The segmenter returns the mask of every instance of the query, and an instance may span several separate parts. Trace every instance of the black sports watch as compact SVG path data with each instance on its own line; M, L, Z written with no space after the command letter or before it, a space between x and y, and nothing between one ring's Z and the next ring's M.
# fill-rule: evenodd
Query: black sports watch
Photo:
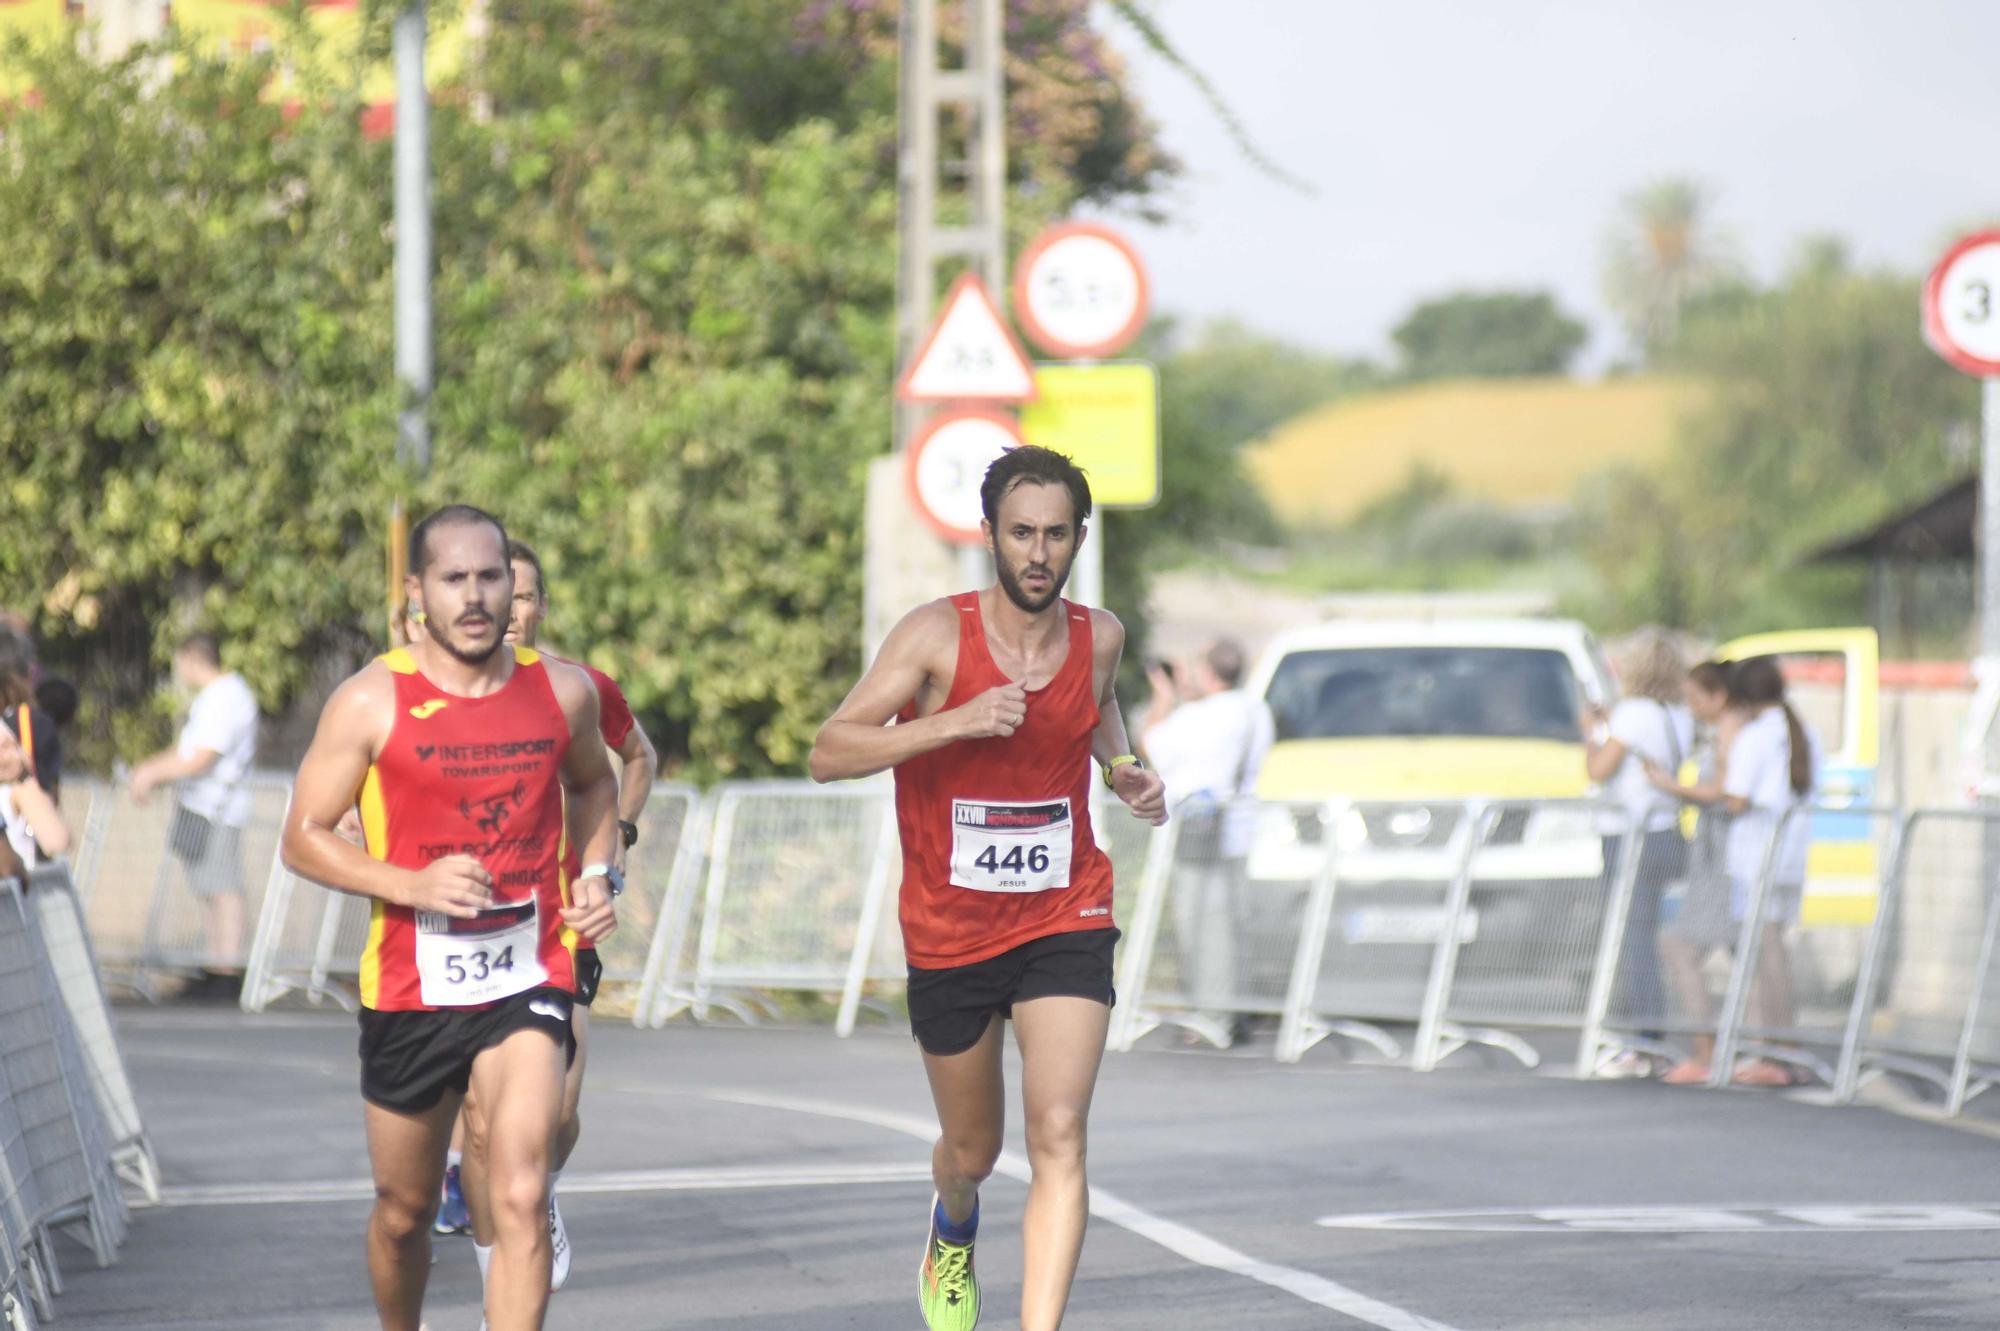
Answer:
M619 819L618 823L624 846L628 849L635 845L639 835L639 829L637 823Z

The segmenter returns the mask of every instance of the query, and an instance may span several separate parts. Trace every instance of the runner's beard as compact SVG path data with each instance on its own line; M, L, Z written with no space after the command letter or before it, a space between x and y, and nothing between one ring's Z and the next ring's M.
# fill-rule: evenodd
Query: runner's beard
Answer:
M431 630L431 638L448 653L464 664L478 666L487 663L505 643L504 629L494 637L493 641L482 649L471 648L460 644L451 632L441 632L433 625L427 625ZM488 622L497 624L496 619Z
M999 585L1010 601L1026 613L1037 613L1047 608L1060 596L1073 566L1073 560L1058 571L1049 566L1026 566L1018 573L995 551L995 566ZM1021 574L1028 567L1036 567L1049 574L1051 579L1049 589L1038 598L1030 594L1022 584Z

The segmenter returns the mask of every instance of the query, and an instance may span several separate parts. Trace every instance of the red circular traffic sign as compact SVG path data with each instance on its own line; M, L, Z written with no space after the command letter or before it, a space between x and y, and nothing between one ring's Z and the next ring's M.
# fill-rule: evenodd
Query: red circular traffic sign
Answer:
M1144 326L1148 305L1148 285L1143 266L1133 248L1120 234L1096 222L1064 222L1047 227L1024 251L1015 268L1014 308L1025 332L1044 351L1062 358L1098 358L1114 355L1132 343Z
M1015 420L997 412L967 408L938 414L919 428L906 449L906 480L912 503L925 522L942 538L962 545L982 542L980 490L987 468L1008 449L1025 443Z
M1923 291L1923 328L1926 341L1946 361L1967 374L1984 378L2000 376L2000 230L1985 230L1965 237L1952 247L1930 272Z

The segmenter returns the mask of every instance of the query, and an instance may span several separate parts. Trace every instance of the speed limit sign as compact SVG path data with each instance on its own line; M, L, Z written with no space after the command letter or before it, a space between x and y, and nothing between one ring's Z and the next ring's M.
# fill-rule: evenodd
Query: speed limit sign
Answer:
M1006 451L1024 442L1014 420L997 412L968 408L937 415L919 429L906 450L906 480L915 509L941 538L958 544L975 545L983 540L981 525L983 515L980 492L987 468Z
M1043 231L1022 254L1015 271L1015 311L1030 339L1053 356L1080 359L1111 357L1129 345L1143 328L1148 304L1147 280L1135 251L1117 232L1094 222L1059 223Z
M1924 288L1923 318L1926 341L1949 363L1968 374L1984 378L2000 376L2000 229L1971 234L1954 245L1931 271Z

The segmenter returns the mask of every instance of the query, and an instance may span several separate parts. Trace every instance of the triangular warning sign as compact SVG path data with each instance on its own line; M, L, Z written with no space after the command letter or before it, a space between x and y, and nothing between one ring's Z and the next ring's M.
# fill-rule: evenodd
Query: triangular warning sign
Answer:
M912 358L897 387L898 400L928 403L956 401L1027 402L1038 397L1030 359L1005 323L983 283L972 272L961 275L948 291L935 324Z

